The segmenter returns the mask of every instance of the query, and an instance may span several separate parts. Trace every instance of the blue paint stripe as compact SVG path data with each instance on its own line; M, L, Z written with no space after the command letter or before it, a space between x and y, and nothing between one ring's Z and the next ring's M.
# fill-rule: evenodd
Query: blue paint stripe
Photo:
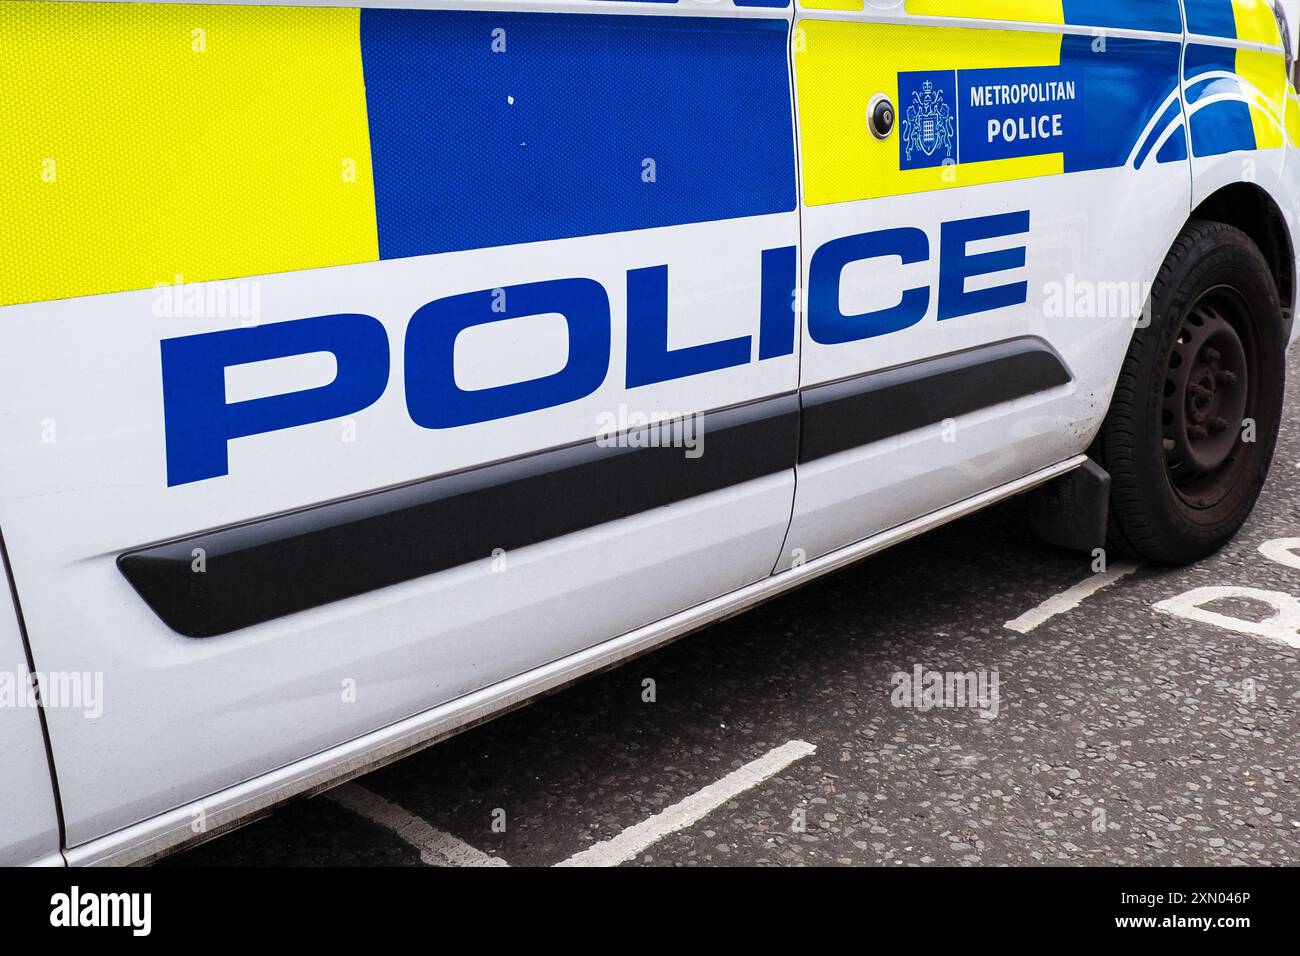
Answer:
M1235 17L1231 0L1185 0L1188 33L1235 39L1237 35Z
M1181 113L1182 105L1179 101L1175 101L1168 107L1155 124L1147 138L1142 145L1135 159L1134 168L1141 168L1153 148L1163 134Z
M750 7L773 8L786 9L790 4L791 0L733 0L734 5L738 7Z
M1185 85L1185 95L1189 104L1193 104L1211 95L1224 92L1240 93L1241 89L1240 83L1235 79L1202 77L1188 79Z
M1192 148L1197 157L1213 156L1238 151L1254 151L1257 145L1249 106L1243 102L1225 101L1204 108L1191 116Z
M1068 35L1062 38L1062 71L1076 79L1082 106L1083 130L1065 156L1065 172L1123 167L1146 126L1178 86L1182 44L1177 42L1142 39L1109 38L1104 51L1094 49L1092 37Z
M1193 154L1198 157L1211 156L1243 150L1254 150L1257 146L1249 106L1245 103L1228 101L1205 107L1190 116L1191 147ZM1188 102L1194 105L1210 95L1221 92L1240 92L1240 85L1234 81L1224 80L1197 83L1197 77L1212 71L1236 72L1236 49L1191 43L1186 48L1184 72Z
M1189 43L1186 49L1184 72L1185 78L1188 83L1194 82L1196 77L1204 73L1214 71L1225 71L1236 74L1236 52L1235 48Z
M1070 25L1139 30L1174 33L1182 33L1182 22L1178 0L1064 0L1063 9L1065 22Z
M1157 156L1157 161L1160 165L1175 162L1186 162L1189 158L1185 126L1181 125L1177 131L1161 148Z
M1194 104L1209 96L1221 93L1242 93L1242 88L1238 80L1221 77L1208 79L1205 75L1214 72L1225 72L1236 76L1236 50L1232 48L1195 44L1189 44L1186 51L1184 70L1184 81L1185 96L1189 104Z
M795 208L795 160L787 52L788 22L783 19L653 17L363 8L361 40L371 135L380 254L385 259L788 212ZM505 52L494 52L493 38L504 39Z

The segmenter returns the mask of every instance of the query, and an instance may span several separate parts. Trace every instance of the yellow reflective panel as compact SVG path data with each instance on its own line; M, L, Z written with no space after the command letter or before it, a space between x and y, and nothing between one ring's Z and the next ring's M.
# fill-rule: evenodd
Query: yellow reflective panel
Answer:
M911 25L809 20L800 24L803 36L797 37L795 58L805 202L810 206L1061 174L1064 169L1064 156L1058 154L912 170L900 170L898 133L883 142L875 139L868 128L865 115L871 98L878 93L890 95L901 113L907 111L899 96L899 71L958 70L999 67L1060 66L1060 34L947 28Z
M1238 39L1278 46L1281 42L1276 19L1271 5L1265 0L1232 0L1234 14Z
M906 11L911 14L920 15L1058 24L1064 24L1063 0L906 0Z
M1285 70L1285 60L1281 54L1247 50L1237 50L1237 72L1242 78L1258 90L1265 102L1252 102L1250 109L1257 147L1263 149L1278 148L1284 145L1284 125L1286 121L1286 106L1288 82Z
M4 222L4 250L0 262L0 305L145 288L182 276L187 281L202 281L377 260L378 245L357 9L113 3L2 2L0 11L0 215Z

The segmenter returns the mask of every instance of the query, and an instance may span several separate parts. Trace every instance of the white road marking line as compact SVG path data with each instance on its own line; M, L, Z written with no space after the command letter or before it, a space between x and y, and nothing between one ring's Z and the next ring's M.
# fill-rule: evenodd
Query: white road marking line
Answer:
M692 825L722 805L774 776L795 762L816 752L816 747L803 741L792 741L777 748L672 806L610 839L596 844L557 864L561 867L612 867L632 859L662 838Z
M1258 552L1275 562L1292 569L1300 569L1300 556L1295 551L1300 548L1300 538L1284 538L1266 541L1258 547Z
M508 861L486 854L453 836L436 828L404 808L356 784L347 784L325 794L328 799L389 830L405 842L420 851L422 861L430 866L479 867L509 867Z
M1096 574L1048 600L1004 625L1008 629L1026 635L1054 617L1077 608L1084 600L1101 590L1112 585L1138 569L1138 565L1127 562L1115 562L1107 571Z
M1246 587L1202 587L1153 605L1155 611L1194 622L1208 624L1240 634L1268 639L1300 650L1300 601L1286 593ZM1265 620L1256 622L1208 610L1204 606L1216 601L1235 598L1261 603L1273 608L1274 614Z

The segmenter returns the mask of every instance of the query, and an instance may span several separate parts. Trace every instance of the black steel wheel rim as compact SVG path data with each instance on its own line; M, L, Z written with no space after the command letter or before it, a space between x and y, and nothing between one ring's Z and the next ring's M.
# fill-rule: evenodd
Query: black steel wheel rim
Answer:
M1243 296L1230 286L1219 286L1206 291L1186 311L1166 363L1161 412L1161 434L1167 476L1175 493L1190 508L1201 510L1215 507L1229 496L1244 472L1250 449L1247 421L1252 418L1258 369L1258 343L1250 307Z

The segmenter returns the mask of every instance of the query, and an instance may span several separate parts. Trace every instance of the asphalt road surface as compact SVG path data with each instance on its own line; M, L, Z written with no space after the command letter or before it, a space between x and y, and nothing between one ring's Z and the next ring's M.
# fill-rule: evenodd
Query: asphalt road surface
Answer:
M603 865L1205 865L1300 864L1300 602L1300 557L1288 557L1286 538L1300 538L1300 377L1293 374L1286 421L1269 483L1254 517L1230 548L1187 570L1112 565L1096 575L1091 559L1026 540L1006 506L941 530L313 799L288 804L274 815L165 861L164 865L552 865L565 861ZM1200 587L1267 590L1290 617L1290 630L1253 626L1277 613L1253 592L1219 591L1183 598ZM976 675L965 701L950 681L936 694L909 696L920 666L920 690L935 686L929 672ZM1190 621L1192 603L1206 599L1218 618Z

